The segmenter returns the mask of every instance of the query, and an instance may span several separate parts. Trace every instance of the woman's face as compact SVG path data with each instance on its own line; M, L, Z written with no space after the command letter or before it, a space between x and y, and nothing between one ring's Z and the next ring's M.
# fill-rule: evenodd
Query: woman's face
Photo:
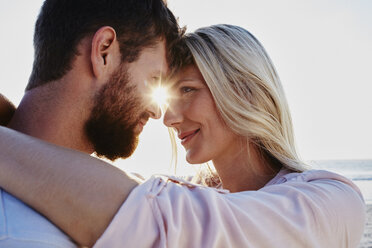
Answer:
M191 65L182 69L173 82L170 92L169 106L164 116L164 123L167 127L171 127L175 129L179 138L187 153L186 158L188 162L193 164L198 163L203 163L212 160L222 159L231 151L235 149L238 142L238 138L224 123L222 119L219 115L210 91L203 78L200 72L196 66Z

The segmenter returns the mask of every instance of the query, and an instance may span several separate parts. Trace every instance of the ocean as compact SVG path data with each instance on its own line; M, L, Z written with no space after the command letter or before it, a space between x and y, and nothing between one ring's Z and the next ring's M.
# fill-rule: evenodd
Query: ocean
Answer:
M320 160L308 161L308 164L312 166L313 169L322 169L334 172L342 175L352 180L360 189L362 193L367 204L372 204L372 159L370 160Z

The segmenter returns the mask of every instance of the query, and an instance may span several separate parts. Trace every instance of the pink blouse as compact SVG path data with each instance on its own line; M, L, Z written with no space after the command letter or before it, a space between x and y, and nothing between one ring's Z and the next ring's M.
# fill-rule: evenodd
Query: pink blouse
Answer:
M260 190L230 193L226 190L221 190L194 184L178 179L170 177L154 176L133 190L116 215L104 233L96 243L94 247L172 247L200 247L204 248L211 247L324 247L328 248L357 247L363 233L365 218L365 206L363 198L358 188L349 180L339 175L326 171L312 170L301 173L292 173L284 169Z

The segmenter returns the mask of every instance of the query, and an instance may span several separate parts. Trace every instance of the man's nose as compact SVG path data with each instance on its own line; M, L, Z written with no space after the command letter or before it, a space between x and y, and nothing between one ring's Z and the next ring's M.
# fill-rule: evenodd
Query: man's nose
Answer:
M161 116L161 110L160 106L156 103L151 103L147 108L147 112L148 112L150 116L148 117L155 119L159 119Z

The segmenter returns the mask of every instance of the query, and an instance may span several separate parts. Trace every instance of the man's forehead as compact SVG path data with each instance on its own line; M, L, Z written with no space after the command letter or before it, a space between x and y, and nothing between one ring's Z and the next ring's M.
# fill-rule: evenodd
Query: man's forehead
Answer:
M169 67L168 65L166 49L164 41L159 41L154 44L154 45L147 47L143 48L141 52L140 53L140 57L142 57L142 61L152 67L152 73L153 75L157 75L160 77L166 77L169 71Z

